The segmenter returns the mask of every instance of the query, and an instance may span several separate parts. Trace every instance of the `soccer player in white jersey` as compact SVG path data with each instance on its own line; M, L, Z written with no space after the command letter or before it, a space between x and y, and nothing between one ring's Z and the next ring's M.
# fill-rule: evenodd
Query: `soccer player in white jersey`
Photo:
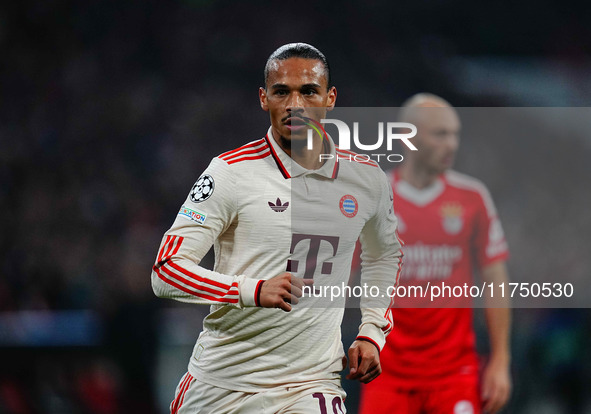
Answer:
M381 295L376 299L362 298L362 318L358 335L348 351L350 370L347 377L367 384L381 373L379 353L392 326L387 289L397 282L402 255L396 233L396 221L391 202L391 188L385 175L374 162L339 161L339 157L348 158L321 129L319 122L335 104L337 92L330 84L329 67L323 54L310 45L299 43L281 46L269 57L265 69L265 86L259 90L260 106L270 114L271 125L265 137L215 157L190 191L172 226L165 234L152 273L152 285L156 296L211 306L189 362L188 371L180 380L170 413L257 413L341 414L346 412L339 373L347 366L340 335L344 297L333 301L302 294L306 291L347 283L356 239L361 239L363 267L362 282L379 289ZM213 244L216 258L213 271L198 264ZM312 150L306 146L309 126L314 129Z
M444 283L449 286L472 285L474 270L478 270L485 281L496 286L508 280L505 262L509 254L501 225L488 190L479 180L451 170L459 144L460 120L455 110L443 99L430 94L418 94L408 100L402 107L402 120L415 124L418 132L413 142L419 151L405 151L404 163L390 174L400 235L405 244L405 263L400 282L401 287ZM459 414L495 413L507 402L511 387L509 372L510 356L509 341L510 311L505 300L490 301L485 311L490 343L490 358L480 374L470 303L461 298L448 302L446 308L433 308L427 300L398 297L393 311L396 325L382 353L383 374L371 384L363 385L360 414ZM495 291L495 298L499 298L500 292Z

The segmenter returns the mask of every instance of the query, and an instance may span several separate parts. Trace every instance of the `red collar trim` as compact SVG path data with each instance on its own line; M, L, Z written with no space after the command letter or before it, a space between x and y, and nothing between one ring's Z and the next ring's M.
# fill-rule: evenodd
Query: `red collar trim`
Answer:
M276 152L267 134L265 138L270 149L272 156L285 179L287 179L291 178L291 177L289 173L283 164Z

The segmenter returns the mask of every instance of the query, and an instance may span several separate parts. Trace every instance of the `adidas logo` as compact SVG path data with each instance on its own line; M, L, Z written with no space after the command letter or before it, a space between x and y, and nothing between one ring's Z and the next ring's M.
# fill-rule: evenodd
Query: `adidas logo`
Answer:
M276 212L281 212L285 211L288 207L289 206L289 202L284 202L286 203L282 204L280 199L278 198L277 197L276 204L271 203L273 202L268 202L269 205L272 210Z

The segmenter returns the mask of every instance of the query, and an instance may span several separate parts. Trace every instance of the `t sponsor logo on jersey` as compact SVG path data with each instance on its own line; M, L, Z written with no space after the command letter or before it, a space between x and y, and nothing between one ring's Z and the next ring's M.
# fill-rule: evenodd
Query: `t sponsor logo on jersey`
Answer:
M355 197L347 194L343 196L340 200L339 205L341 211L343 215L350 218L354 217L358 211L358 203Z
M292 234L292 241L290 251L290 255L295 255L297 245L302 241L309 241L309 245L305 260L301 260L305 263L305 269L304 278L313 278L317 265L320 249L322 242L328 242L332 248L332 257L336 257L339 244L339 237L331 236L304 234ZM287 263L286 271L291 272L298 272L300 260L289 259ZM321 274L328 275L332 273L333 266L332 262L324 261L321 266Z
M199 224L203 225L207 217L205 213L198 212L198 211L191 209L183 205L180 210L178 214L179 215L190 220L198 223Z
M279 198L277 198L275 203L269 201L268 204L271 209L276 212L284 212L288 207L289 206L289 202L285 202L283 205Z
M441 207L440 212L442 219L442 227L448 234L453 235L458 234L462 230L464 222L463 217L463 209L461 205L457 203L446 203Z
M197 203L202 202L208 199L213 194L214 190L214 179L209 175L204 173L197 181L192 188L190 194L190 198L193 202Z

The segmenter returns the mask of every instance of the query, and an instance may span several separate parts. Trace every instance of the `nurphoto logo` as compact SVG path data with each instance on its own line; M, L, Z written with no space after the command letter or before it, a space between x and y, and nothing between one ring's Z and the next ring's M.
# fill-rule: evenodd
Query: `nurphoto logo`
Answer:
M337 128L338 136L335 142L340 150L351 150L351 138L352 136L355 148L362 151L373 151L381 149L385 140L387 153L351 154L348 157L340 155L337 158L337 162L347 158L349 161L366 162L373 159L379 162L383 156L389 162L400 162L404 160L402 154L388 153L392 151L394 141L398 140L410 150L414 152L418 150L410 140L417 135L417 127L413 124L405 122L377 122L377 140L373 143L362 143L359 137L359 122L353 122L353 134L346 122L336 119L322 119L320 123L310 118L304 118L306 124L311 128L307 132L307 147L310 151L313 147L313 137L315 131L322 139L326 139L327 134L322 124L332 124ZM321 161L331 159L336 156L332 154L320 154L319 158Z

